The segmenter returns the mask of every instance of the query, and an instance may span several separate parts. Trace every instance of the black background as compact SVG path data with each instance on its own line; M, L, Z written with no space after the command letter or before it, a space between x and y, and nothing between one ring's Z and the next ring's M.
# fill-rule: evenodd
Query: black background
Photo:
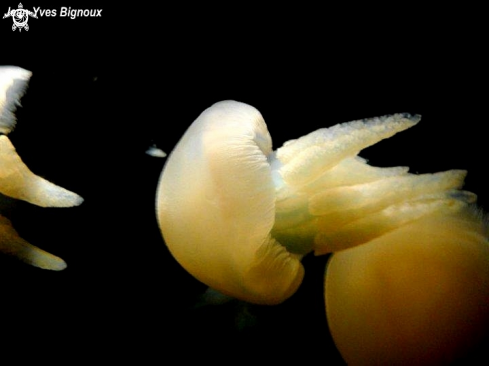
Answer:
M7 213L22 238L65 259L69 268L59 273L37 269L5 256L0 256L2 336L8 343L25 345L35 357L50 359L62 350L72 359L125 360L164 360L180 345L189 351L181 353L181 360L194 357L230 362L225 350L237 356L282 361L296 355L302 362L342 362L328 335L323 299L323 276L326 257L305 257L306 277L298 293L281 305L271 307L246 305L235 302L216 307L195 307L205 287L185 272L168 253L156 223L154 205L155 189L165 160L148 157L144 151L154 143L168 153L192 121L209 105L228 98L248 103L261 110L277 148L287 140L336 123L400 112L418 113L424 117L419 125L361 152L374 166L410 166L412 172L433 172L455 168L469 170L465 188L478 194L480 205L488 207L486 167L487 81L482 39L476 20L460 24L454 14L427 15L420 9L406 9L383 18L367 16L361 8L340 12L329 9L299 9L285 6L279 9L191 7L187 9L155 8L148 4L122 6L67 2L61 6L103 8L102 18L42 18L29 20L30 31L11 31L12 19L0 20L1 42L0 64L21 66L34 73L18 114L18 127L8 136L31 171L84 197L83 205L71 209L41 208L15 201ZM23 3L28 10L35 6L59 9L59 5Z

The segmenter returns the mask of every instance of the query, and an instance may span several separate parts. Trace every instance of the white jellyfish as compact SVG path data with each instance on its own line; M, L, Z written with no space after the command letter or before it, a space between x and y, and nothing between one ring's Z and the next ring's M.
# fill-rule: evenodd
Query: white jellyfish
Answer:
M345 360L350 364L422 364L453 361L481 339L489 326L489 251L487 227L482 216L472 208L477 196L461 189L466 172L454 170L433 174L411 174L405 167L379 168L368 165L358 154L363 149L417 124L421 116L400 114L346 123L318 130L273 150L271 137L261 114L252 106L234 101L224 101L215 104L203 112L187 130L169 157L161 174L156 199L157 216L162 234L171 253L186 270L205 284L226 295L257 304L277 304L291 296L301 284L304 274L301 258L312 251L317 255L332 253L325 275L325 299L328 322L334 341Z
M54 184L32 173L22 161L7 135L14 129L16 120L14 113L31 77L31 72L16 66L1 66L0 71L0 194L31 203L43 207L70 207L79 205L83 200L80 196ZM0 251L17 257L27 263L44 269L59 270L66 268L66 263L60 258L44 251L22 239L15 230L10 221L0 214Z

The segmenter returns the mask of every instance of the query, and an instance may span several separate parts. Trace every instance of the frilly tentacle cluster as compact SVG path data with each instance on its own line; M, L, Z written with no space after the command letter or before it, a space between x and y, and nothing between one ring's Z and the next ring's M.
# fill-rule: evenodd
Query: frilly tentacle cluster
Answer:
M334 252L362 244L421 217L439 212L453 212L476 200L476 195L462 190L466 171L454 170L433 174L410 174L407 167L380 168L369 165L357 154L363 149L415 125L421 119L419 115L397 114L388 116L340 124L332 127L318 130L296 140L287 142L276 151L274 166L277 184L276 201L276 217L273 234L280 242L292 251L304 254L311 251L318 255Z

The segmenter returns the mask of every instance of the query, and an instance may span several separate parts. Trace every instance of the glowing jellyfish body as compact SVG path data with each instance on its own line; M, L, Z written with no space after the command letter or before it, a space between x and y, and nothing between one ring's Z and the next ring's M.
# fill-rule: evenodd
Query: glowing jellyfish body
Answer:
M21 68L12 66L0 67L0 194L25 201L43 207L69 207L79 205L83 200L80 196L54 184L32 173L22 161L9 139L6 135L15 127L15 110L27 86L31 73ZM66 263L60 258L46 252L30 244L19 236L8 219L0 215L0 251L13 255L27 263L44 269L59 270L66 268Z
M175 148L165 166L158 188L157 207L159 223L168 247L177 260L191 273L203 282L224 294L258 303L278 303L293 294L302 280L303 268L298 258L291 254L270 235L274 223L275 190L267 157L271 152L271 139L259 112L246 105L229 102L206 110L188 130Z
M168 248L179 263L200 281L225 294L247 301L262 304L276 304L290 297L301 283L304 273L300 258L311 251L318 255L334 252L327 268L325 287L327 315L333 338L346 361L353 364L380 363L428 362L453 359L465 351L468 344L477 341L487 328L487 305L489 301L489 259L487 233L482 219L469 208L476 199L474 194L461 190L466 172L456 170L433 174L411 175L405 167L379 168L369 165L357 155L362 149L416 124L421 117L401 114L346 123L323 129L289 142L273 152L271 139L262 116L254 107L234 101L223 101L215 104L202 113L189 128L171 154L160 177L156 202L159 225Z
M377 364L431 365L450 364L461 359L478 345L489 325L489 244L478 214L469 208L453 214L440 213L428 216L395 229L363 245L335 253L330 260L326 271L325 292L328 323L335 343L348 364L354 365Z

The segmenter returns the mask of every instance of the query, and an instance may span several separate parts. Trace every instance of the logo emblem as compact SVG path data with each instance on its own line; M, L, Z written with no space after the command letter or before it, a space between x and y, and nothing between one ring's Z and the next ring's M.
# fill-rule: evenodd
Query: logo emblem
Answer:
M12 29L14 31L18 28L20 32L23 28L27 31L29 30L28 21L29 15L37 19L36 14L26 9L23 9L23 4L19 3L18 9L11 9L9 8L8 13L4 14L3 19L11 16L13 20L13 24Z

